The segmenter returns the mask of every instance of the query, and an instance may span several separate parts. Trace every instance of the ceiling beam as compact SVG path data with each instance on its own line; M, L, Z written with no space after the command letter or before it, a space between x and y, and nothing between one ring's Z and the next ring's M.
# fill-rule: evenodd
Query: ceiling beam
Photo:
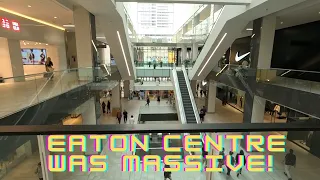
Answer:
M116 2L131 2L148 3L175 3L192 4L211 4L228 5L246 5L250 4L252 0L116 0Z

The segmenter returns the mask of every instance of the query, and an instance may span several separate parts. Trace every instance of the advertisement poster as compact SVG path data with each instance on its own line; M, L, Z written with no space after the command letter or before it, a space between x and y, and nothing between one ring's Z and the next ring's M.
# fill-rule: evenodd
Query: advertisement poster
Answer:
M47 57L46 50L47 49L21 49L22 59L24 65L44 65Z

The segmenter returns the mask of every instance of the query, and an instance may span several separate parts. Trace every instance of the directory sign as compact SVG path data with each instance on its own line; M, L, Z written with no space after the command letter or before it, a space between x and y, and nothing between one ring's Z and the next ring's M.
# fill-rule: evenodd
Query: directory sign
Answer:
M17 21L13 20L10 20L4 17L1 17L1 27L4 29L11 30L16 32L20 32L20 25Z

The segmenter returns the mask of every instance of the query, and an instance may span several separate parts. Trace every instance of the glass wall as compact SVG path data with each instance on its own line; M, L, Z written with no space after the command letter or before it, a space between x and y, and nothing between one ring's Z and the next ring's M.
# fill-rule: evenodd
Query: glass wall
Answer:
M139 47L135 47L136 54L135 61L137 66L144 66L144 65L148 66L148 64L153 66L155 64L162 66L167 66L168 64L172 64L176 62L176 49L173 47L162 47L144 46L137 46Z

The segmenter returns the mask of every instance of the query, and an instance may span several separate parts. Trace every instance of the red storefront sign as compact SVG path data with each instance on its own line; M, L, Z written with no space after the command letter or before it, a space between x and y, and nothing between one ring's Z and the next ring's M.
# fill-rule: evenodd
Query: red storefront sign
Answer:
M16 32L20 32L20 25L17 21L11 20L6 19L8 18L1 18L1 24L2 28L9 30L15 31Z

